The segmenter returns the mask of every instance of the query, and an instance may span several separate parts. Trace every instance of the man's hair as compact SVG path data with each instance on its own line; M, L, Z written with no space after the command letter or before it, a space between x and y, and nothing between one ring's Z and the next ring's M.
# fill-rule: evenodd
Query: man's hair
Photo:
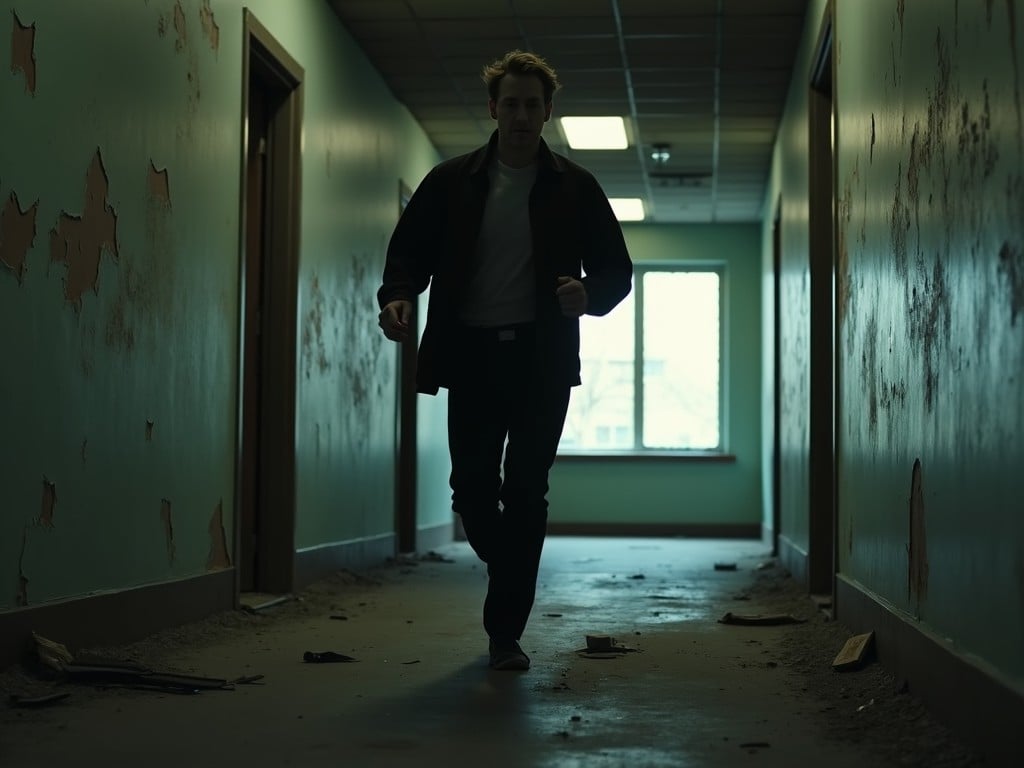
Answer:
M483 68L482 77L487 87L490 98L496 100L498 96L500 81L506 74L529 75L539 79L543 87L545 103L551 102L554 94L561 86L554 69L542 58L534 53L514 50Z

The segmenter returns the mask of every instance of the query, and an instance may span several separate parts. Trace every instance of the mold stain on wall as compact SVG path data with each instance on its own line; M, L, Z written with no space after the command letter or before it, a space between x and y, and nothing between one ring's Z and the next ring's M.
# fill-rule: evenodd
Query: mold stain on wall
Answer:
M1015 327L1018 316L1024 309L1024 252L1019 245L1012 245L1009 241L1004 241L1000 249L998 257L998 271L1004 282L1011 312L1011 325Z
M34 96L36 88L36 63L34 47L36 29L34 24L25 26L20 20L15 10L12 14L11 69L12 73L23 72L25 79L25 87L27 92Z
M119 254L116 236L117 215L107 201L109 182L98 148L87 171L84 210L79 217L62 212L57 225L51 232L51 261L65 263L67 270L64 285L65 298L77 309L81 308L82 296L89 289L98 294L99 265L104 250L116 258Z
M321 376L325 375L331 370L332 364L328 357L327 345L324 339L324 321L326 312L328 321L333 325L336 313L336 302L328 307L326 298L320 286L319 276L314 273L310 288L309 306L302 329L301 340L304 374L307 380L311 378L314 366Z
M27 254L35 240L36 232L36 222L39 203L38 200L26 210L22 210L16 193L12 191L0 215L0 261L14 273L21 284L26 268Z

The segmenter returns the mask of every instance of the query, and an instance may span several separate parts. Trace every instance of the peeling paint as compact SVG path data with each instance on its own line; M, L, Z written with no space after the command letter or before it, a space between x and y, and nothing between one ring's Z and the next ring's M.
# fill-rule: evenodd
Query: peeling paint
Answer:
M36 28L34 24L26 26L20 20L16 12L12 12L13 19L12 28L11 57L11 68L12 74L20 71L24 74L26 82L26 90L34 97L36 88L36 62L34 48L34 44Z
M203 0L200 10L200 14L201 24L205 35L209 42L212 49L216 52L219 48L219 36L220 32L219 27L216 22L214 14L210 7L210 0Z
M116 236L117 215L107 201L109 183L98 148L87 172L84 212L81 216L74 216L62 211L58 225L51 233L51 260L67 264L67 275L64 281L66 299L79 310L84 292L91 289L94 293L98 293L99 265L102 253L106 250L116 258L119 254Z
M210 549L207 562L207 570L213 570L222 569L231 567L231 562L228 550L226 535L223 522L223 502L219 501L211 518L208 528L210 539Z
M28 252L34 242L36 234L36 223L39 204L38 200L26 210L22 210L16 193L12 191L0 215L0 261L14 273L20 284L23 280Z
M22 540L18 563L18 579L15 598L15 605L18 607L27 607L29 603L27 590L29 581L24 572L24 558L27 545L27 530L23 527L22 534Z
M909 502L908 588L908 595L919 603L927 597L929 571L925 524L925 511L923 489L922 471L920 459L915 459L912 471L911 492Z
M186 16L179 0L175 5L173 11L173 24L176 35L175 47L176 51L181 52L187 45L187 35Z
M41 509L38 521L39 525L48 528L54 528L54 516L57 499L55 483L51 482L44 476L42 482L43 487L42 492Z
M154 163L151 159L148 180L148 189L150 198L155 201L169 208L171 207L171 201L168 171L166 167L158 170Z
M161 506L160 515L163 525L166 543L167 556L169 565L173 565L175 560L176 548L174 541L174 536L171 509L171 502L166 499L161 499Z
M1005 282L1011 310L1011 325L1015 326L1018 315L1024 310L1024 250L1018 245L1011 245L1009 241L1004 241L999 252L998 272Z

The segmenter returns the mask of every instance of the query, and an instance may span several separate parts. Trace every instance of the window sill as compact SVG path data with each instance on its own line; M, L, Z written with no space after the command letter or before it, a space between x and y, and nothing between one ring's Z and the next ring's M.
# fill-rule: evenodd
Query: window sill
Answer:
M555 462L581 462L608 461L641 462L661 461L691 463L734 463L738 460L734 454L714 451L642 450L638 451L592 451L566 452L558 453Z

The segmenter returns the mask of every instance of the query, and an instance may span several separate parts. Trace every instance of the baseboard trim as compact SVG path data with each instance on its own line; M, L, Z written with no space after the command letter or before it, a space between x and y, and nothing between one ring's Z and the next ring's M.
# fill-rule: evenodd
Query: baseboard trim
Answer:
M783 534L778 535L778 556L782 565L789 573L796 583L806 588L808 584L808 552Z
M416 548L418 552L425 552L442 547L453 542L455 534L455 526L454 521L446 523L417 528L416 535Z
M1020 740L1020 727L1024 720L1024 690L1015 687L982 662L959 652L949 643L918 624L912 618L855 581L839 574L836 579L836 617L848 628L857 633L874 631L877 659L898 678L907 680L911 692L925 702L934 714L973 746L993 765L1019 765L1024 753Z
M345 569L361 569L380 564L396 555L397 538L394 532L379 535L344 541L328 543L296 550L294 562L294 587L296 591L338 570Z
M549 522L547 527L548 535L559 536L633 537L665 538L670 537L740 539L761 539L761 523L686 524L662 523L567 523Z
M215 613L235 609L235 568L227 568L192 577L116 591L51 602L0 613L0 669L22 661L32 649L32 631L65 645L74 653L83 648L130 643L164 629L197 621Z

